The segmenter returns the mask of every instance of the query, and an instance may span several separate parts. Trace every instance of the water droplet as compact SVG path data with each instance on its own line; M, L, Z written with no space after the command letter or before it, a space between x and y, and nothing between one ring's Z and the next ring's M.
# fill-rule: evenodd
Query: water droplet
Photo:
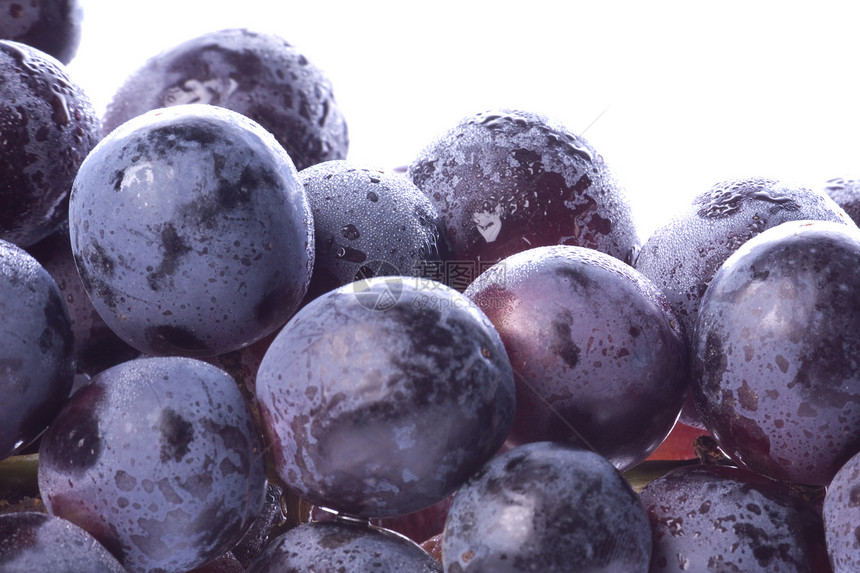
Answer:
M360 237L360 233L358 229L352 224L347 224L341 228L341 235L345 238L349 240L355 240Z

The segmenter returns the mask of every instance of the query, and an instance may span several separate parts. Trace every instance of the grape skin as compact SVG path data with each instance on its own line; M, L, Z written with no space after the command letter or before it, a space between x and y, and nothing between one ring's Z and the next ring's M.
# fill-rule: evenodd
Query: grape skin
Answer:
M81 278L97 311L114 332L141 352L154 355L212 356L243 348L277 329L295 312L306 292L314 264L313 221L307 199L289 156L266 130L237 112L201 104L191 104L151 112L131 120L105 138L83 163L72 188L69 219L72 249Z
M824 221L794 221L766 230L740 247L718 270L703 297L694 332L692 356L692 391L700 417L728 456L747 467L772 478L810 485L828 485L838 469L860 448L860 370L857 365L860 354L860 231L856 226Z
M74 394L42 438L38 474L39 488L48 511L86 529L111 551L129 571L172 570L185 571L220 556L238 542L264 505L266 486L262 443L248 406L232 378L224 371L198 360L176 357L134 359L104 371Z
M826 490L823 506L823 515L828 554L835 573L852 573L860 570L860 518L860 458L860 451L841 467Z

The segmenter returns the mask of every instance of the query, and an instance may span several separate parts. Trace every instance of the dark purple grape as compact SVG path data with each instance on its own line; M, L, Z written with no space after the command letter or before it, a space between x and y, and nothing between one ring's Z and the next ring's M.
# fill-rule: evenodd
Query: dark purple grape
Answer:
M74 183L70 201L70 231L72 250L84 285L98 313L121 338L142 352L155 355L212 356L241 348L276 330L295 312L306 292L313 264L313 222L306 196L290 158L272 136L250 119L229 110L200 103L150 112L132 120L106 137L83 163Z
M824 187L824 191L839 205L856 224L860 225L860 181L854 179L836 178L828 181Z
M75 342L76 366L79 373L91 376L109 367L140 356L140 352L127 344L112 331L98 313L92 303L81 280L72 254L68 229L68 221L54 233L27 249L54 279L63 298L70 316L72 330Z
M812 485L827 485L841 466L860 448L860 230L854 225L820 221L785 222L752 238L727 259L714 276L702 300L692 342L693 393L701 419L728 456L755 471L777 479Z
M836 473L827 489L824 499L824 506L822 511L824 518L824 533L827 544L827 550L834 573L855 573L860 570L860 452L852 456Z
M840 468L827 488L823 504L823 517L827 550L834 573L855 573L860 570L860 453L856 453Z
M25 511L0 515L0 572L10 573L125 573L125 569L92 535L69 521L42 513Z
M827 561L821 517L812 505L786 485L745 470L727 466L699 465L676 468L646 485L640 493L653 529L653 549L650 573L669 571L772 573L826 573L830 570Z
M108 133L127 120L151 110L180 104L199 103L215 105L233 110L249 117L271 132L290 155L299 170L324 161L346 158L348 147L347 125L334 97L331 83L327 76L296 48L277 36L244 29L228 29L205 34L182 43L153 57L127 79L114 96L104 117L104 132Z
M83 13L78 0L0 0L0 39L16 41L31 46L48 54L65 64L69 64L76 54L81 40L81 28Z
M493 262L529 248L556 244L577 245L596 249L630 262L640 244L627 197L602 158L585 140L549 118L524 111L501 110L482 113L464 119L424 149L408 168L408 175L437 207L447 228L455 259L470 268L463 269L462 287Z
M42 437L37 481L46 507L51 514L70 520L91 533L131 571L185 571L205 563L227 552L240 540L262 508L265 496L265 467L260 436L247 403L232 378L222 370L201 361L179 357L141 358L106 369L74 394Z
M444 282L445 261L450 257L446 233L437 211L427 197L405 177L392 173L361 167L344 160L332 160L301 170L298 174L308 196L314 219L316 254L308 299L354 281L385 275L422 276Z
M0 460L7 457L39 436L54 418L66 400L72 388L75 371L74 341L68 312L55 281L37 261L22 249L11 243L0 240L0 357Z
M263 553L247 569L248 573L302 573L325 572L398 573L442 573L442 565L411 540L388 530L359 523L336 520L308 523L292 529L276 538Z
M686 333L691 333L703 294L714 274L723 262L743 243L767 229L787 221L813 219L850 223L849 219L839 206L822 192L766 178L751 178L722 181L700 194L646 240L635 262L635 267L665 292Z
M442 555L445 571L451 573L486 572L499 573L533 571L547 573L576 571L580 573L613 572L626 573L647 572L651 552L651 530L643 507L631 486L608 460L590 451L550 442L536 442L514 448L492 459L455 494L442 539Z
M689 385L687 338L683 337L664 296L649 280L618 259L590 248L563 245L533 248L508 257L481 274L464 292L485 312L501 335L516 375L517 410L509 441L515 444L537 441L565 441L593 449L613 462L622 472L648 457L669 434L678 416Z
M99 127L98 117L87 95L72 81L61 63L43 52L24 44L11 41L0 41L0 168L0 238L27 247L52 233L67 216L69 191L80 164L98 141Z
M265 353L256 382L256 396L278 474L290 488L310 503L352 515L383 518L409 513L437 503L449 495L501 447L510 428L514 410L514 382L503 344L491 323L471 301L441 283L411 277L377 277L331 290L305 305L283 328Z

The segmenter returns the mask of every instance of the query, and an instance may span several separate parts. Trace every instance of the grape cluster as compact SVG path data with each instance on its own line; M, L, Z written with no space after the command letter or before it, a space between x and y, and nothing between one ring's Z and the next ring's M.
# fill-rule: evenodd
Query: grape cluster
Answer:
M350 162L346 124L326 75L282 38L243 29L212 31L154 56L119 89L102 119L63 68L76 49L76 3L14 4L0 3L16 20L0 29L0 177L0 570L187 572L376 571L479 572L856 571L860 566L860 242L853 180L835 178L816 190L761 178L723 181L701 194L641 245L626 193L594 146L553 119L528 110L492 109L463 118L426 147L400 173ZM35 39L55 17L62 5L65 45L54 60ZM685 442L680 454L661 449L674 438Z

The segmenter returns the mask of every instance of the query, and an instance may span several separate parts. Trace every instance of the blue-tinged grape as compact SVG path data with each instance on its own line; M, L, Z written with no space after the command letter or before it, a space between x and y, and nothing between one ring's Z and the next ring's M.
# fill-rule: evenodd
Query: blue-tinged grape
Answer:
M455 494L442 537L442 557L446 573L488 572L497 573L536 571L547 573L575 571L581 573L613 572L624 573L647 572L651 551L651 529L644 508L632 487L609 461L594 452L552 442L533 442L507 451L491 460Z
M298 172L314 216L316 255L308 299L348 283L377 276L393 275L418 276L444 281L445 263L450 256L444 224L432 203L412 182L397 174L363 167L344 160L334 160L315 165Z
M294 313L306 293L313 265L313 221L305 194L289 156L273 137L257 124L234 111L201 104L193 104L149 112L128 122L105 138L85 160L75 180L70 201L70 233L72 249L80 275L97 311L118 335L141 352L154 355L176 354L196 357L220 354L244 347L278 329Z
M104 119L104 132L108 133L129 119L158 108L191 103L211 104L230 109L251 118L273 134L290 155L299 170L320 162L346 158L349 144L347 124L334 96L331 82L325 73L311 62L301 51L278 36L245 29L224 29L195 37L152 57L124 82L108 106Z
M101 372L73 395L42 437L37 482L48 512L71 521L91 533L131 571L185 571L219 557L239 542L263 506L267 486L261 439L248 405L235 382L226 372L199 360L179 357L159 357L131 360Z
M37 1L7 0L0 0L0 38L26 44L49 54L64 64L69 64L76 54L81 40L81 30L83 13L79 0L41 0Z
M826 573L830 570L825 549L823 527L820 515L812 505L787 485L743 469L726 466L700 465L676 468L646 485L640 494L653 529L653 550L650 573L669 571L769 573Z
M0 238L26 248L49 235L67 218L69 193L78 168L99 139L99 119L89 98L71 78L62 64L48 54L22 43L0 40L0 172Z
M308 523L292 529L276 538L258 558L247 569L248 573L321 573L325 572L398 573L442 573L442 566L417 544L405 537L385 529L364 524L335 520Z
M860 180L844 178L835 178L826 182L824 186L824 192L845 210L846 214L851 218L854 223L860 225Z
M860 570L860 452L850 458L837 472L826 491L823 504L823 515L827 550L834 573L855 573Z
M25 511L0 515L0 571L6 573L125 573L125 570L117 559L89 533L65 519L38 512Z
M408 168L408 176L433 202L441 214L449 235L454 259L473 268L471 279L489 265L515 253L534 247L561 244L594 248L630 263L639 247L638 234L626 194L602 158L586 140L550 118L534 113L516 110L493 110L464 118L420 152Z
M499 449L510 429L516 401L511 366L499 335L485 315L466 297L440 283L411 277L377 277L331 290L305 305L281 330L268 349L260 365L256 382L256 396L278 474L290 488L310 503L352 515L383 518L410 513L442 501Z
M46 270L30 255L12 243L0 240L0 348L0 460L7 457L39 436L54 418L68 397L73 385L75 370L75 347L69 314L56 283Z
M860 449L860 231L855 225L821 221L794 221L766 230L741 246L716 272L701 302L692 343L692 392L702 421L728 456L750 469L776 479L811 485L826 485L845 462Z
M501 335L516 375L517 410L509 441L514 444L538 441L562 441L589 447L609 459L622 471L644 460L661 444L676 422L689 386L688 345L663 294L651 281L615 257L584 247L559 245L529 249L504 259L484 272L464 292L485 312Z

